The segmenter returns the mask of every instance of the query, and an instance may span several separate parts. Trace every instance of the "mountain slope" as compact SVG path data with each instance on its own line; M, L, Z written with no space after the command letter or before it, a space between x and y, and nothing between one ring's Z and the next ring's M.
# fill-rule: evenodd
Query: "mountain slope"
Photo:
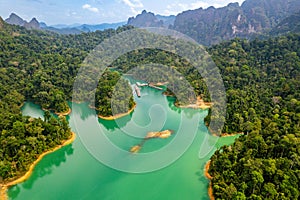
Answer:
M83 32L84 31L79 30L76 28L62 28L60 29L49 26L45 26L47 27L44 27L41 29L45 30L60 34L79 34Z
M246 0L240 7L238 3L232 3L225 7L219 8L210 7L206 9L201 8L194 10L186 11L176 16L176 19L172 28L188 35L199 42L205 45L209 45L218 43L224 40L228 40L237 37L248 38L263 34L274 27L285 18L299 10L300 10L300 1L296 0Z
M127 24L130 25L137 27L162 27L163 25L163 21L158 20L155 16L154 13L148 12L144 10L141 14L139 14L135 17L129 18Z
M81 25L73 27L74 28L75 28L84 32L95 32L93 31L102 30L100 31L107 29L115 29L126 24L126 22L119 22L117 23L105 23L92 25L86 24Z
M110 28L115 29L126 24L126 22L112 23L106 23L93 25L85 24L81 25L79 24L72 26L63 25L51 26L47 26L44 22L40 22L35 18L34 18L29 22L28 22L17 15L18 14L13 13L9 16L9 18L5 20L7 24L22 26L26 28L27 29L41 29L61 34L79 34L83 32L93 32L99 30L112 29Z
M285 19L281 22L274 28L269 32L273 35L284 34L291 32L295 33L299 33L300 31L300 12L297 13L292 15Z
M145 9L140 15L139 13L136 17L132 17L128 19L127 25L130 25L136 27L164 27L168 28L169 26L174 24L175 18L176 17L172 15L170 16L155 15L155 14L151 12L147 12Z
M40 23L36 20L38 19L34 18L28 23L25 23L24 26L25 28L30 29L40 29Z
M64 117L58 118L51 117L50 112L46 111L44 120L22 116L20 108L25 101L31 101L36 103L46 110L51 110L57 113L64 113L70 109L66 101L72 99L73 84L80 66L89 52L105 39L115 35L117 31L112 30L100 31L75 35L61 35L49 32L37 30L28 30L23 27L9 24L3 22L3 27L0 31L0 131L0 186L4 183L15 179L25 173L40 154L59 145L71 135L67 120ZM107 71L103 77L99 80L99 89L93 93L96 95L95 101L100 103L97 108L98 112L103 116L107 116L112 115L111 106L111 100L115 83L119 81L121 75L117 72L113 72ZM120 99L120 105L124 106L119 109L124 109L127 104L132 107L134 104L130 87L124 79L120 92L122 94L126 94L131 99ZM91 79L96 80L95 77L83 77L83 80ZM88 95L78 95L77 98L87 98ZM126 28L117 30L120 32L125 31ZM121 94L121 98L125 96Z
M9 24L14 25L25 26L23 25L27 22L24 20L20 17L14 13L13 13L4 21L8 23Z
M221 72L227 92L227 113L224 133L245 133L230 146L225 146L215 152L211 159L209 173L212 177L211 181L214 199L276 199L284 200L300 198L300 128L300 34L289 34L288 35L260 40L256 39L252 41L237 39L213 46L209 50Z
M0 30L3 28L4 24L4 22L2 18L0 16Z

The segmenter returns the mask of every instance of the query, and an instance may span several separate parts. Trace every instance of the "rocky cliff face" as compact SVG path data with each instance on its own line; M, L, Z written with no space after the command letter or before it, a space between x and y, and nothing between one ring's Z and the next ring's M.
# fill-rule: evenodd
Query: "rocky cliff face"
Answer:
M189 36L201 43L207 45L217 43L220 41L229 39L233 37L245 34L255 33L257 30L251 24L247 23L247 19L240 8L238 3L234 3L222 8L218 8L210 7L206 9L198 8L200 9L190 11L186 11L180 14L176 17L174 25L172 28Z
M9 18L4 21L7 22L9 24L15 25L24 26L24 24L27 22L20 17L14 13L12 13L9 17Z
M242 4L241 8L246 16L250 23L261 23L262 26L268 28L276 26L277 24L285 18L296 12L300 10L300 1L298 0L247 0Z
M300 11L296 13L295 13L281 21L277 26L270 31L271 35L276 35L285 34L291 32L296 33L300 33Z
M172 26L174 23L176 16L172 15L168 16L156 15L155 16L158 20L163 21L163 26L167 28L170 26Z
M0 30L3 28L4 24L4 22L2 18L0 16Z
M131 25L137 27L161 27L163 26L163 22L162 20L158 20L154 14L150 12L148 12L144 10L143 12L135 17L132 17L128 19L128 23L126 24Z
M300 10L300 0L246 0L241 6L237 3L232 3L225 7L216 9L217 8L211 7L204 9L200 8L196 10L186 11L176 16L175 22L172 28L188 35L199 42L205 45L209 45L217 43L223 40L227 40L236 37L248 38L265 33L274 27L285 18L299 10Z
M133 17L129 18L127 24L130 25L137 27L164 27L168 28L169 26L174 24L175 18L175 16L173 15L169 16L155 15L154 13L148 12L144 10L141 14L139 14L135 17Z
M7 22L9 24L22 26L28 29L40 29L40 25L36 18L34 18L29 22L28 22L24 20L20 17L14 13L12 13L9 17L9 18L4 21Z
M189 36L204 45L210 45L218 43L224 40L229 40L236 37L247 38L251 38L267 34L279 24L283 20L291 15L300 11L300 0L246 0L241 6L237 3L231 3L224 7L218 8L210 7L206 9L201 8L194 10L184 11L176 16L163 17L165 16L156 15L150 12L144 11L135 17L129 18L128 24L137 27L163 27L170 28L183 33Z
M28 23L26 22L24 25L25 28L30 29L40 29L40 23L36 20L38 19L34 18Z

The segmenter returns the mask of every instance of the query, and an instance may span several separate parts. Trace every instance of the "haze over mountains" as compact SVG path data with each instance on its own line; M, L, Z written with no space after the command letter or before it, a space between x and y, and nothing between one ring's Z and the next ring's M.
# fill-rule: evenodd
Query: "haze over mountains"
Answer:
M22 26L28 29L41 29L50 31L62 34L79 34L83 32L92 32L98 30L102 30L112 28L114 29L120 26L122 26L126 24L126 22L112 23L106 23L94 25L83 24L67 25L61 25L47 26L46 23L42 22L37 22L39 21L35 18L34 18L29 22L26 21L13 12L9 17L9 18L4 21L10 24Z
M27 22L15 14L11 14L9 18L5 20L8 23L23 26L29 29L42 29L64 34L78 34L84 32L88 32L112 28L114 29L120 26L126 25L131 25L137 27L163 27L173 29L189 36L202 44L207 45L216 44L224 40L228 40L236 37L247 38L252 38L272 34L284 34L288 30L300 31L297 26L300 10L300 0L247 0L241 5L235 3L231 3L224 7L220 8L210 7L206 9L201 8L194 10L185 11L175 16L174 15L168 16L157 15L151 12L144 11L136 16L128 19L127 23L123 22L110 24L88 25L89 24L59 25L50 27L43 23L39 23L37 19L33 18L30 22Z

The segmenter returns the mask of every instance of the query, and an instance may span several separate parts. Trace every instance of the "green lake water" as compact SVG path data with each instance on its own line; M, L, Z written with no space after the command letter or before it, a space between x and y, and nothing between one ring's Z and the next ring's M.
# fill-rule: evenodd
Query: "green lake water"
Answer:
M68 118L71 128L77 135L90 134L90 139L95 141L98 145L94 146L93 150L110 156L110 152L105 149L103 142L94 137L92 133L98 134L100 128L105 136L117 146L122 149L128 151L131 147L140 143L143 139L130 136L125 133L133 133L143 138L148 131L159 129L171 129L175 131L169 139L156 139L148 140L141 149L140 153L158 151L171 143L178 134L183 131L187 136L192 131L196 130L196 136L189 148L172 164L157 171L137 174L118 171L103 164L90 154L78 135L74 143L46 156L38 163L29 179L22 183L12 187L8 191L9 199L20 200L75 200L80 199L119 200L158 200L162 199L179 200L185 199L190 200L197 200L208 199L207 189L208 181L204 176L204 165L210 158L215 150L222 146L233 143L236 137L229 137L221 138L215 142L215 138L209 134L203 120L208 112L204 110L182 109L176 108L173 104L173 99L163 96L160 91L148 88L142 88L142 98L135 98L137 106L133 113L128 116L122 118L117 122L98 119L94 110L89 108L87 104L70 104L72 112ZM43 111L35 104L28 102L22 108L23 114L35 117L43 117ZM199 158L199 150L204 141L213 145L213 149L206 155ZM179 123L185 118L191 121L196 117L200 119L197 124L189 125L180 130L183 125ZM114 155L116 162L122 160L121 155ZM169 152L170 156L176 153L176 146ZM152 164L145 161L137 164L141 166ZM135 156L128 152L128 156ZM131 168L130 163L125 163Z

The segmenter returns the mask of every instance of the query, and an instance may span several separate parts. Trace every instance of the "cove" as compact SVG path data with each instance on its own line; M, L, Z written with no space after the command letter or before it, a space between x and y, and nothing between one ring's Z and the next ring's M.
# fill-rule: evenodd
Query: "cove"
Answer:
M142 139L133 137L126 134L121 130L134 131L133 125L129 122L133 121L142 127L146 127L155 119L160 119L162 115L167 116L162 129L172 129L176 133L167 139L155 139L147 141L143 146L140 153L152 152L160 149L171 142L175 137L180 125L180 115L183 111L187 116L199 115L200 119L197 129L196 137L191 145L180 158L170 165L160 170L148 173L136 174L121 172L111 168L101 163L90 154L81 141L79 137L70 145L64 147L44 157L36 166L31 176L27 181L12 187L8 191L9 199L18 200L39 200L41 199L52 200L96 199L107 200L111 199L116 200L138 199L153 200L167 199L178 200L185 199L194 200L209 199L207 190L209 182L204 176L204 167L206 163L210 158L215 150L222 146L232 144L237 136L220 138L216 143L213 150L208 153L204 158L199 159L199 149L205 137L208 136L208 141L214 137L210 135L204 123L204 118L209 111L206 110L183 109L175 107L173 98L163 96L160 91L149 88L142 88L141 93L141 98L135 98L137 105L136 109L129 115L118 120L118 122L98 119L94 110L90 108L85 103L81 104L70 103L73 109L71 114L66 118L69 120L71 128L76 134L87 134L96 130L100 127L103 132L114 144L123 149L128 151L131 147L140 143ZM37 117L43 117L43 112L40 107L30 102L26 102L22 109L22 114ZM187 127L185 130L188 135L189 131ZM96 117L98 124L94 123ZM147 127L144 132L148 132ZM98 145L101 146L101 140Z

